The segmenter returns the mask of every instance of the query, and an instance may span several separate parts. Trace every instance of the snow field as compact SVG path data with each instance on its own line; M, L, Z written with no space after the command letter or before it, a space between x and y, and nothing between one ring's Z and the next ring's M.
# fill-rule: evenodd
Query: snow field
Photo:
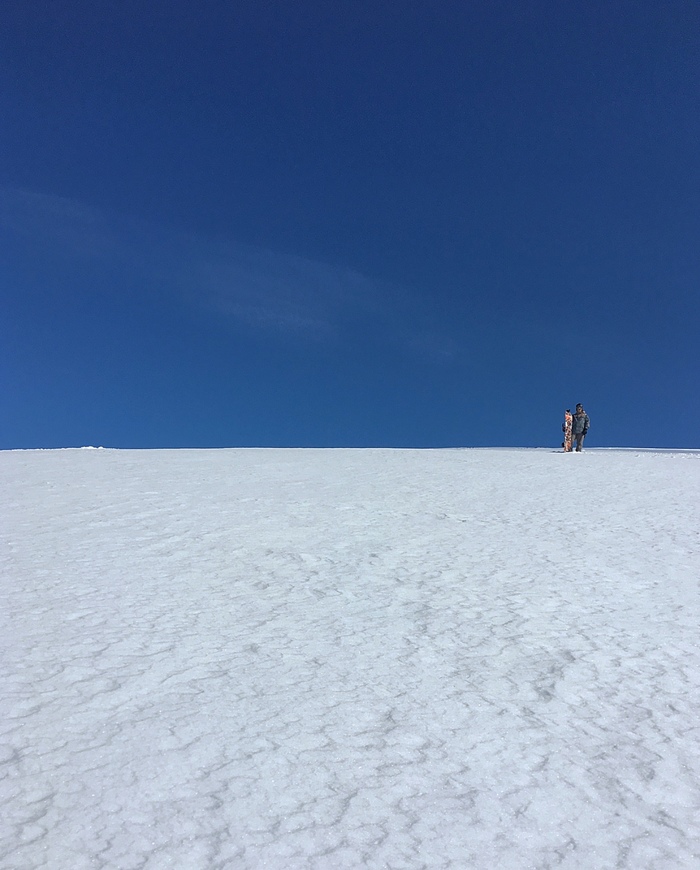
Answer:
M246 450L206 451L22 451L0 453L0 868L349 868L688 868L700 866L700 595L700 454L593 450L574 456L546 450Z

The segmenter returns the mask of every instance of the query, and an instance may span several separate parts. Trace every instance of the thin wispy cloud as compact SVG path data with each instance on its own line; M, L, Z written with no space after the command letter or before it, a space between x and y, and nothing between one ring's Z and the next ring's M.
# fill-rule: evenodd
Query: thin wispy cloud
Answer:
M190 260L194 271L185 279L184 291L196 294L201 302L218 313L236 318L254 326L306 333L319 338L333 334L344 320L368 314L376 309L382 286L359 273L302 257L226 243L215 248L211 245Z
M411 292L347 268L296 255L229 242L216 242L201 236L99 210L70 199L28 191L0 188L0 224L4 231L30 242L44 258L60 261L78 275L88 260L92 271L101 264L105 280L98 282L99 292L120 293L125 285L141 296L152 296L205 310L220 318L227 318L245 328L315 341L337 341L347 328L363 325L381 340L401 344L417 353L439 356L451 355L456 349L450 341L423 327L420 313L411 309Z
M121 246L118 228L111 225L107 214L71 199L18 189L0 187L0 227L4 232L31 242L45 255L52 255L58 250L68 257L79 258L103 258L119 256Z

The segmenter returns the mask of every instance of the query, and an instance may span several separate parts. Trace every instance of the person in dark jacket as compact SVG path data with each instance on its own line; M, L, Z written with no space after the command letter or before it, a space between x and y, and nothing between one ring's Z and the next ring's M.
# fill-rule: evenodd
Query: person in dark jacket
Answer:
M584 439L590 427L590 419L583 407L579 402L576 406L576 411L573 416L572 427L572 431L576 452L581 452Z

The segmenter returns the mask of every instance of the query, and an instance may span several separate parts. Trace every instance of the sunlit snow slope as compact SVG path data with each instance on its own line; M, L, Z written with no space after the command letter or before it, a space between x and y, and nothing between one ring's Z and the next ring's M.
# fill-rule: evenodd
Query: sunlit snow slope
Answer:
M594 450L571 456L544 450L252 450L146 451L77 450L0 453L0 868L27 869L163 868L348 868L698 868L700 860L700 454Z

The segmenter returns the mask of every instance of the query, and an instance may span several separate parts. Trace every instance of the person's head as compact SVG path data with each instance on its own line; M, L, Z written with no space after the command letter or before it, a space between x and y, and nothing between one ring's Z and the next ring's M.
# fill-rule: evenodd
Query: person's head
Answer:
M576 407L576 411L581 411L583 410L583 406L581 403L577 403Z

